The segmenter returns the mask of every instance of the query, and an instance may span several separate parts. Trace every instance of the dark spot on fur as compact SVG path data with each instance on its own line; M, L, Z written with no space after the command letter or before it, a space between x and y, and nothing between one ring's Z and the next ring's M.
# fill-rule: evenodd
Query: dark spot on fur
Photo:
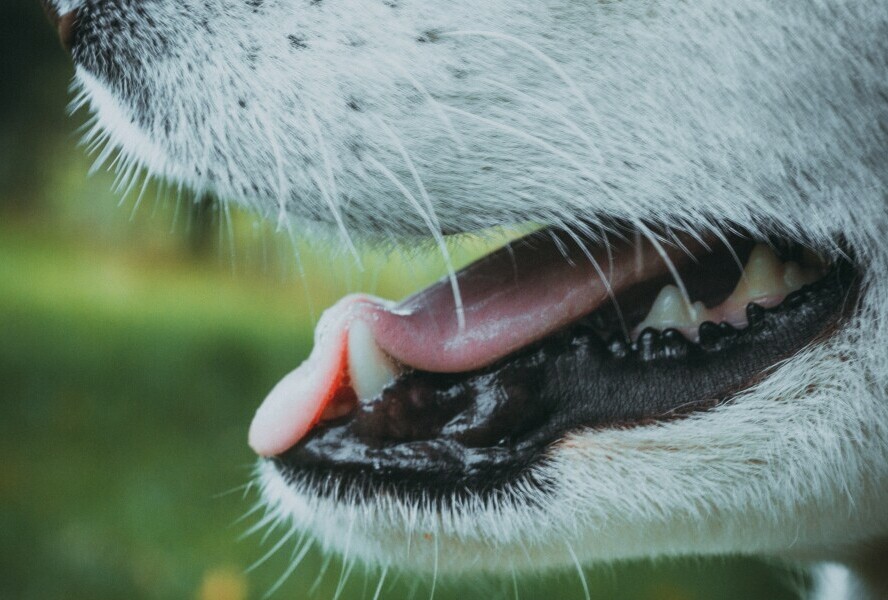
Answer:
M420 43L434 43L440 40L440 30L428 30L417 37L416 41Z
M298 36L294 34L289 34L287 38L291 47L295 49L304 49L308 48L308 45L304 38Z
M348 100L347 105L348 108L356 112L363 112L363 107L358 100L352 98Z

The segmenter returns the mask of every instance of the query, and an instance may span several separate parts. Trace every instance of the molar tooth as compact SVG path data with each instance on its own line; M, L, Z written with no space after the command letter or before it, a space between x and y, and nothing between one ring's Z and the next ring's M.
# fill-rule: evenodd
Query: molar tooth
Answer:
M784 273L784 266L768 245L758 243L753 249L745 266L743 274L731 297L742 301L742 305L761 299L771 299L785 294Z
M398 376L399 370L396 364L378 347L369 326L361 320L357 319L350 324L348 334L348 369L351 386L359 400L369 399L375 397L390 383Z

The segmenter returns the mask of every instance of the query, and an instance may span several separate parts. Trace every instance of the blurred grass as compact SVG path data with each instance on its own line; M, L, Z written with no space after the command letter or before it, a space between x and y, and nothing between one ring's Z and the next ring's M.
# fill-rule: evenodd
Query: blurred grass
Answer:
M244 441L252 411L270 387L308 353L313 323L321 310L347 291L367 290L398 298L434 279L443 270L439 260L419 254L367 252L363 271L331 246L300 240L295 251L277 234L248 216L235 215L230 232L213 215L204 225L210 236L195 245L194 212L174 200L147 201L136 210L131 197L119 208L107 173L86 180L89 161L76 146L75 125L64 117L65 86L71 72L35 2L4 2L0 8L0 140L0 538L0 599L161 599L238 600L261 597L287 568L288 547L252 573L244 572L281 534L261 543L261 534L237 541L254 518L232 525L256 500L244 491L254 460ZM657 600L787 598L790 574L751 560L684 560L657 564L625 564L586 572L592 598ZM575 571L517 582L521 598L584 598L583 588ZM435 599L514 598L512 579L438 583ZM321 572L322 559L312 552L275 598L305 598ZM428 598L431 583L402 578L385 587L383 598ZM333 561L310 597L333 598L342 566ZM376 578L354 574L341 598L370 598ZM485 245L474 240L456 254L462 263Z

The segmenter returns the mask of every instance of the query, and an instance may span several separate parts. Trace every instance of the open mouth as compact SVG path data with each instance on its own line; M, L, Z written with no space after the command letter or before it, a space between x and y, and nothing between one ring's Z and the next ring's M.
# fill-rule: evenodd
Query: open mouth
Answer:
M321 319L312 356L274 389L258 411L250 432L250 443L259 454L272 458L286 479L310 483L321 494L371 493L383 490L425 499L493 492L532 474L532 467L547 457L547 449L574 431L592 428L632 427L675 418L719 405L760 380L783 360L836 330L852 306L857 277L850 259L835 251L831 260L809 248L780 239L759 239L731 230L705 237L644 226L618 226L595 239L548 228L513 242L456 273L456 284L447 278L396 305L365 296L347 296Z

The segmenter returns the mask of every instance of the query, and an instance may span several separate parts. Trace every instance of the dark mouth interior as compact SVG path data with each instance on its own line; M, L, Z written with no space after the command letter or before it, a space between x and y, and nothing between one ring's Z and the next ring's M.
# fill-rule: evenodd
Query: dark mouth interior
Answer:
M705 322L699 328L699 340L691 341L675 329L647 330L630 340L626 333L642 321L659 289L672 280L663 275L632 286L606 305L540 341L474 372L444 374L410 369L374 398L357 404L347 416L322 423L297 445L275 458L281 473L294 480L309 481L321 493L335 495L387 491L416 498L439 499L490 493L531 475L530 467L546 458L546 450L570 433L586 428L631 427L671 419L716 406L763 378L774 365L834 330L850 308L856 277L850 260L840 259L827 266L819 279L789 294L777 305L766 309L751 302L746 308L747 327L739 329L725 323ZM742 236L732 236L728 244L700 256L680 273L690 296L711 307L726 299L738 281L741 263L749 256L755 242ZM799 258L803 248L771 240L782 259Z

